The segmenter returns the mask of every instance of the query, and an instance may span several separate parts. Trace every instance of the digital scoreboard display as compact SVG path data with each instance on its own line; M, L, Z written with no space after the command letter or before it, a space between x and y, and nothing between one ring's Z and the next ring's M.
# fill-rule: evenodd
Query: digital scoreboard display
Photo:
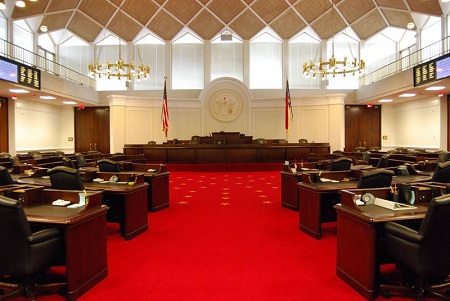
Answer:
M36 89L41 90L41 77L40 70L2 57L0 57L0 80L3 80L22 85L27 87Z
M414 86L418 86L449 77L450 77L450 54L441 57L437 59L419 65L413 68L414 78Z

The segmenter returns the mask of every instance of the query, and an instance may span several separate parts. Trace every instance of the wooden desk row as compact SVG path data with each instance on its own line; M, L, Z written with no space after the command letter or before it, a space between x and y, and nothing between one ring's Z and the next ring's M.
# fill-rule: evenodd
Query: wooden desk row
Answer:
M143 174L135 174L136 182L132 185L128 185L127 182L131 174L123 173L108 173L94 172L91 176L106 181L102 183L91 181L83 183L87 191L102 191L102 203L108 206L107 222L119 223L122 236L127 240L131 239L148 229L148 218L147 214L148 208L148 202L147 191L149 184L145 182ZM41 177L31 177L24 176L16 178L20 183L35 185L51 188L50 180L47 176ZM117 183L107 182L115 174L119 179ZM32 197L24 196L27 200ZM25 189L25 196L27 191Z
M295 160L306 159L312 153L323 153L325 154L330 152L330 145L327 143L294 143L260 144L256 143L228 144L155 144L151 145L145 144L126 144L123 149L125 155L144 155L147 162L179 163L188 164L234 163L258 163L281 162L288 160Z
M353 189L357 188L359 176L355 176L356 171L350 171L346 172L330 172L327 174L322 174L324 178L335 180L337 182L308 182L310 174L303 174L303 178L302 182L298 183L299 215L299 226L300 230L317 239L321 238L322 223L336 221L336 212L333 207L340 201L340 191L348 189ZM430 180L430 175L407 175L403 176L394 176L391 184L396 185L403 183L424 182Z

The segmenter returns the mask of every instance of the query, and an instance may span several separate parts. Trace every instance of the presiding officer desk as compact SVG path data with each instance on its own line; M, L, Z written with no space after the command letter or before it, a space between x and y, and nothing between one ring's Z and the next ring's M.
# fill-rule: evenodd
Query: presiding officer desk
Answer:
M74 191L46 189L40 186L14 184L1 186L0 193L11 198L22 200L24 206L24 210L31 227L35 231L45 228L56 227L60 229L63 235L65 250L65 261L67 284L66 300L75 300L108 276L106 231L106 214L109 207L102 205L102 191ZM73 208L53 206L52 202L58 199L68 200L73 204L79 203L81 194L86 198L86 203L83 207Z
M188 164L258 163L283 162L287 160L305 160L309 157L311 153L324 154L330 153L330 143L280 143L278 138L274 143L273 139L258 139L254 140L252 136L246 136L237 132L216 132L206 137L198 137L197 135L198 140L181 141L173 140L163 144L125 144L123 149L124 155L144 155L147 162L177 163Z
M323 222L332 222L336 221L336 213L333 206L340 201L339 192L346 189L353 189L357 188L360 170L355 170L351 171L334 171L322 172L321 179L322 183L311 179L315 175L310 173L302 174L302 182L298 183L299 211L299 229L316 239L321 239L321 230ZM430 181L430 175L406 175L404 176L394 176L392 179L392 184L420 182Z
M131 239L140 234L148 230L148 215L147 217L148 204L147 189L149 184L144 181L144 175L141 173L122 173L100 172L93 170L86 170L83 174L84 185L86 190L102 191L102 203L108 206L107 221L114 223L119 223L121 235L127 240ZM12 174L13 178L20 183L34 185L39 185L51 188L50 178L46 176L40 176L36 177L32 174L28 176L20 176ZM109 181L112 176L117 176L119 181L115 182ZM130 177L133 177L133 182L130 182Z
M421 221L425 215L428 207L421 205L414 205L416 209L396 210L387 209L373 204L360 206L355 204L355 195L361 195L367 192L378 198L390 200L390 188L376 188L374 189L359 189L345 190L341 191L341 203L335 206L337 213L337 257L336 272L338 277L342 279L368 300L373 300L377 298L380 282L379 267L383 260L382 249L380 245L380 239L382 236L384 223L388 221L393 221L403 223L417 223Z

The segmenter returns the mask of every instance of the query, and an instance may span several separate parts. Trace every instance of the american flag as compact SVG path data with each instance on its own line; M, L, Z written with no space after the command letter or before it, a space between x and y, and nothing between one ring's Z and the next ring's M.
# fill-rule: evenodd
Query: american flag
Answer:
M169 120L168 105L167 96L166 83L166 79L165 77L164 86L163 99L161 119L162 121L162 125L163 131L165 134L166 139L167 137L168 130L169 124Z

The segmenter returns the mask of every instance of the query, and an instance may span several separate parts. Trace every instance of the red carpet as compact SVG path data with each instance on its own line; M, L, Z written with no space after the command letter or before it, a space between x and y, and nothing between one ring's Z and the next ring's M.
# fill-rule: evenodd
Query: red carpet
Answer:
M170 207L155 213L149 213L149 231L129 241L123 240L115 226L108 224L108 254L109 276L79 299L83 301L114 300L194 300L198 301L281 300L365 300L335 275L336 249L335 225L328 225L321 240L315 240L298 230L298 213L280 206L280 171L224 172L190 172L172 171L170 178ZM58 296L44 296L37 300L64 300ZM405 300L409 299L393 298L389 300Z

